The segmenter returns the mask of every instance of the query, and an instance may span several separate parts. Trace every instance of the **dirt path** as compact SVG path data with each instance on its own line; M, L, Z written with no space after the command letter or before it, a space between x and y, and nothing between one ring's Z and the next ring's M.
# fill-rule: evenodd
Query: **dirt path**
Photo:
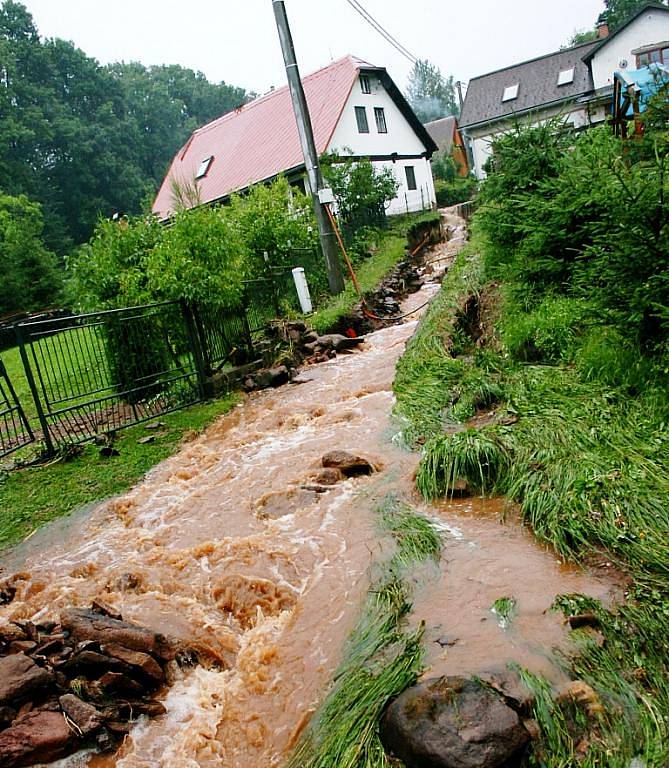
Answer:
M418 321L410 316L405 323L373 333L361 351L304 370L298 382L251 396L175 456L156 467L142 483L123 498L104 505L62 541L47 542L21 566L30 575L12 603L0 609L0 625L16 619L56 617L61 609L100 598L131 619L192 643L219 660L218 666L179 672L164 701L168 715L136 726L121 753L113 758L80 755L79 765L150 768L159 766L245 768L279 765L318 704L340 659L344 641L355 622L369 582L369 564L383 555L387 543L377 536L374 509L390 489L398 489L442 525L446 545L440 568L426 574L417 595L414 618L427 620L427 662L433 672L480 669L512 658L544 673L551 665L546 649L563 640L564 630L554 615L546 612L557 592L581 591L603 598L611 589L606 581L560 567L553 554L540 548L515 525L501 526L494 503L476 499L460 504L427 507L412 495L411 479L419 457L400 448L392 418L394 367ZM302 488L318 469L321 455L333 449L353 450L373 460L382 470L371 477L344 481L322 495ZM513 590L519 616L512 633L499 627L489 609L493 601ZM439 286L430 283L406 302L405 311L422 304ZM463 242L461 229L449 245L440 247L432 258L454 252ZM449 635L455 644L438 643Z

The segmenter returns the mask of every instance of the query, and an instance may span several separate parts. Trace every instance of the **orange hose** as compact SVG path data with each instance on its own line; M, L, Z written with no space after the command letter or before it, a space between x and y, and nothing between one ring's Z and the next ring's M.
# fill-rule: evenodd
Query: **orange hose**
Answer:
M408 313L394 317L380 317L366 307L366 301L362 293L358 280L342 239L341 233L336 220L328 204L325 204L325 208L334 230L340 248L344 257L353 284L357 294L361 302L361 309L364 315L371 319L383 322L394 321L400 320L414 313L428 304L428 301ZM429 234L426 234L422 241L409 253L412 258L424 245L429 238Z

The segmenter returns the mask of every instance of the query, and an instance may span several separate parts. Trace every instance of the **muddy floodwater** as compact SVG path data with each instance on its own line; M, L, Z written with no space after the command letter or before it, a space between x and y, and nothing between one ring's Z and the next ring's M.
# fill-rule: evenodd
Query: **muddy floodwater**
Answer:
M556 593L578 591L606 598L611 588L606 579L563 567L515 523L500 524L499 503L476 499L428 507L412 495L411 478L419 457L401 448L392 416L394 368L417 324L414 316L403 323L371 334L361 350L303 370L296 383L252 395L177 454L157 467L131 492L100 507L59 536L44 539L19 564L27 575L12 603L0 609L0 625L19 619L46 619L71 606L88 606L95 597L116 608L124 617L186 641L213 664L181 670L163 700L168 714L136 725L120 752L113 757L80 755L58 765L117 766L127 768L216 766L226 768L255 768L280 765L326 690L369 585L371 562L387 555L388 546L376 529L375 508L388 491L397 489L442 526L445 545L440 567L420 573L415 592L415 621L426 621L426 660L429 674L478 670L513 659L537 671L552 671L548 650L567 635L559 617L547 610ZM337 448L361 453L381 468L376 475L343 481L323 494L307 489L323 454ZM489 609L495 599L513 595L518 613L511 626L503 630ZM422 304L438 287L429 284L406 302L407 311Z

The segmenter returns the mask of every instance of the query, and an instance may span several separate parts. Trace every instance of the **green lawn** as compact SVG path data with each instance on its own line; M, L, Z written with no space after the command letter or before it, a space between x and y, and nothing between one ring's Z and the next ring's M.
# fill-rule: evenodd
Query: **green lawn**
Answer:
M43 524L69 513L82 505L124 492L142 477L150 468L176 451L185 433L202 429L219 416L229 411L238 401L238 395L232 395L162 416L158 419L165 424L153 443L139 444L138 439L157 432L147 430L144 424L122 430L114 444L121 455L107 458L102 457L98 446L86 445L77 456L45 466L38 466L0 474L0 548L4 548L19 541Z

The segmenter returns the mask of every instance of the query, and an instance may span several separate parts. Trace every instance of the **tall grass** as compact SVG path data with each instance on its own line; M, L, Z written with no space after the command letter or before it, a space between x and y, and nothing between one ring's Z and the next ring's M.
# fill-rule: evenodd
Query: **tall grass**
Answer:
M391 764L378 738L378 721L388 701L414 682L421 670L422 662L421 638L422 629L407 633L404 620L411 609L411 583L408 577L413 566L429 558L438 558L441 547L440 536L428 520L416 514L391 493L378 510L381 527L395 539L396 550L391 559L384 564L368 595L360 620L348 641L344 659L335 676L332 688L308 728L288 763L289 768L385 768Z
M584 722L582 712L567 702L555 702L549 684L538 678L527 677L537 695L535 714L543 735L533 757L534 764L552 768L576 765L628 768L635 757L647 768L665 768L669 763L669 517L669 396L665 373L637 349L624 349L616 329L592 325L592 308L559 298L524 307L516 299L528 286L502 286L494 332L482 348L456 334L458 311L471 294L486 291L484 269L471 247L486 248L475 236L469 252L460 255L402 361L396 382L397 410L407 421L406 432L412 442L424 446L416 481L421 494L430 499L450 494L456 481L464 478L478 492L505 495L518 503L524 519L538 537L551 544L563 558L582 562L607 559L629 574L633 587L628 590L626 603L612 610L597 609L604 644L579 631L580 653L563 661L571 675L589 682L605 706L602 715ZM498 412L513 414L514 419L490 420L480 429L466 423L484 394L494 392ZM578 744L578 732L589 739Z

